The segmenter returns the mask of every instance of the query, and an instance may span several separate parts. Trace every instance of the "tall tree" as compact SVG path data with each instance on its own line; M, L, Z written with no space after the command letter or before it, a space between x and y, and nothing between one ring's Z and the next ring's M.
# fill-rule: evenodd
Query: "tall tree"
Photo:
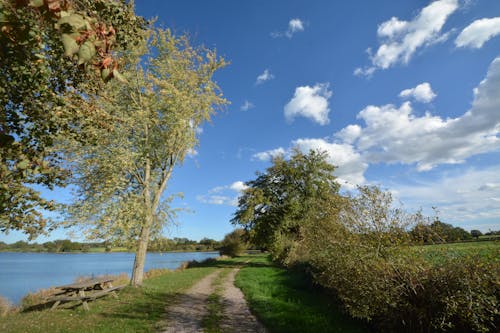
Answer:
M174 169L197 144L197 127L211 117L215 111L226 103L217 85L212 78L214 73L225 65L224 59L218 57L214 51L201 47L192 47L187 36L176 37L168 30L152 30L144 44L127 57L131 65L122 72L128 83L124 85L114 81L98 99L101 106L110 120L110 126L93 133L95 140L93 145L71 146L69 157L75 168L75 184L77 188L77 199L70 210L72 220L83 224L90 237L97 238L128 240L136 243L136 254L132 276L132 285L137 286L142 285L145 257L149 240L160 232L162 228L172 217L172 212L169 208L169 198L163 195Z
M118 52L134 46L142 37L145 21L134 13L132 1L118 0L0 0L0 73L2 80L0 87L0 107L4 110L0 114L0 231L21 230L33 237L46 229L48 221L43 217L42 210L53 210L57 207L51 202L43 199L33 185L41 185L51 189L55 186L64 186L69 173L53 144L59 137L71 135L85 141L87 136L79 134L73 130L81 127L82 123L92 126L98 125L102 120L97 108L84 97L95 94L103 89L104 82L114 76L120 78Z
M273 159L273 165L263 173L258 173L256 179L245 183L249 186L243 193L239 200L239 206L232 220L233 224L242 226L249 232L252 243L263 248L270 250L274 258L284 263L288 260L290 252L296 249L296 244L301 241L304 229L309 222L320 217L330 205L340 199L338 192L340 187L333 174L335 167L328 163L326 153L311 150L307 155L296 149L288 161L281 155Z

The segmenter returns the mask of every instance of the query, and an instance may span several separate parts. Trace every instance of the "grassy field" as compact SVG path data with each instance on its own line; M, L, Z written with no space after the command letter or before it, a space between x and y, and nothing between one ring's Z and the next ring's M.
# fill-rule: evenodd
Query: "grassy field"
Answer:
M482 241L480 242L471 242L457 243L441 244L420 246L416 247L418 250L422 251L423 255L428 259L439 262L439 259L446 257L479 256L487 260L500 261L500 241Z
M119 300L109 297L101 299L90 303L90 311L86 312L82 308L35 311L15 314L0 318L0 332L41 332L151 332L159 329L158 325L165 316L165 306L180 292L188 288L195 282L213 271L213 267L199 267L165 274L158 277L145 280L144 287L139 289L128 287L119 292Z
M251 309L268 329L272 332L302 333L331 332L365 332L369 331L362 324L351 319L341 312L334 297L328 295L322 290L312 287L307 277L303 273L292 272L276 267L264 256L252 257L250 264L242 269L236 278L236 285L243 291Z

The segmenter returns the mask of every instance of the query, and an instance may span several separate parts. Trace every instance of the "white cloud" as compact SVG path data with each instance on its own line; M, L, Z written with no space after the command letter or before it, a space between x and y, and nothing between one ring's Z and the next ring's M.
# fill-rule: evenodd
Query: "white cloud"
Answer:
M206 195L199 195L196 197L198 201L206 204L223 205L237 206L239 197L244 190L248 188L243 181L236 181L231 184L223 186L218 186L210 189ZM235 191L237 194L233 195Z
M256 84L258 85L275 78L276 77L272 74L270 72L268 69L265 69L263 73L258 76L256 80Z
M334 134L334 141L321 138L301 138L292 142L292 146L298 146L301 150L318 149L328 152L331 163L338 166L337 175L341 180L354 184L361 184L365 181L364 174L369 164L380 163L392 164L396 163L416 165L418 171L429 170L440 164L460 164L470 157L479 154L500 151L500 145L500 68L500 56L492 62L485 78L474 91L474 98L471 109L458 118L446 119L427 113L420 116L416 115L410 102L405 102L399 107L389 104L381 106L367 106L356 117L364 122L364 126L355 124L347 126ZM265 161L279 153L287 156L291 151L280 148L255 154L253 158ZM500 182L490 181L483 184L483 190L495 188ZM500 196L495 197L500 200Z
M481 48L488 40L500 34L500 17L493 18L485 18L476 20L465 28L463 30L455 40L455 46L460 47Z
M247 111L255 107L255 105L247 100L246 99L244 103L240 108L240 110L245 111Z
M294 94L293 98L285 105L284 110L285 118L291 122L295 117L300 116L308 118L321 125L325 125L329 123L328 115L330 111L329 106L329 99L333 93L329 89L329 83L324 83L320 84L318 83L312 87L306 86L297 87Z
M413 98L417 101L424 103L428 103L430 102L437 96L433 91L429 83L425 82L421 84L420 84L413 88L403 90L399 95L400 97L405 98Z
M241 192L247 189L248 187L244 182L240 181L237 181L233 183L228 187L232 190L239 192Z
M376 69L386 69L398 63L407 64L418 49L446 40L447 35L440 33L449 16L458 9L458 0L438 0L431 3L426 7L422 9L418 15L411 21L406 21L393 17L389 20L380 24L377 30L377 34L381 41L381 43L375 54L370 56L372 65L368 67L355 69L354 75L362 75L371 76Z
M252 160L268 161L278 156L282 155L286 155L286 150L281 147L278 148L258 153L257 153L252 156Z
M497 203L500 198L500 186L489 186L500 184L500 165L496 165L482 170L470 169L448 174L440 178L429 181L418 182L415 184L394 184L390 187L398 193L398 198L402 200L408 208L417 209L421 207L426 211L430 211L432 206L437 206L441 216L445 222L449 221L451 223L470 220L500 218L500 205Z
M356 185L360 185L365 182L364 173L368 165L364 162L362 157L359 153L355 151L354 147L348 144L330 142L324 139L318 139L302 138L292 142L293 146L298 147L302 152L307 152L311 150L317 150L326 152L328 155L328 161L337 167L335 174L339 179L339 181L344 187L351 188Z
M345 143L351 144L360 137L362 133L362 128L358 125L348 125L348 126L342 129L342 130L335 134L335 136Z
M471 156L483 153L500 150L500 89L500 56L492 62L485 78L475 90L474 100L471 109L460 117L451 119L446 119L426 113L422 116L416 116L410 102L403 103L399 108L391 104L380 106L368 106L359 113L357 117L365 122L365 126L360 129L361 134L354 142L357 149L365 158L368 163L375 163L379 162L411 164L416 163L418 170L422 171L429 170L439 164L452 164L461 163ZM336 135L342 137L346 135L342 130ZM352 143L353 139L345 141Z
M305 27L303 26L305 25L303 21L297 18L294 18L289 21L287 30L283 32L273 32L271 33L271 37L276 38L283 37L285 36L289 38L292 38L295 33L302 31L304 31Z

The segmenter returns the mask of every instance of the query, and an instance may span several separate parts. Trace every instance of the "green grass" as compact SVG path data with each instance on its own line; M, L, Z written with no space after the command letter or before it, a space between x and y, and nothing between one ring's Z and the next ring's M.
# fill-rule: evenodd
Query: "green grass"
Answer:
M362 324L351 319L342 313L333 297L329 296L323 291L312 287L307 277L300 273L292 272L273 266L265 256L252 257L251 263L240 271L236 278L236 285L243 291L252 311L271 332L285 332L289 333L298 332L303 333L312 332L364 332L369 331Z
M443 259L447 257L450 258L456 258L468 256L478 256L486 260L500 261L500 242L496 241L483 241L479 242L472 242L454 243L442 244L419 246L414 248L419 250L425 258L433 262L438 263Z
M109 332L149 332L159 330L158 323L165 319L165 306L175 298L178 293L188 288L197 281L215 269L210 267L199 267L170 273L154 278L146 280L142 288L134 288L128 287L119 292L119 300L109 297L103 298L90 303L90 311L86 312L80 306L74 309L60 309L52 311L48 310L27 312L9 315L0 319L0 332L6 333L13 332Z

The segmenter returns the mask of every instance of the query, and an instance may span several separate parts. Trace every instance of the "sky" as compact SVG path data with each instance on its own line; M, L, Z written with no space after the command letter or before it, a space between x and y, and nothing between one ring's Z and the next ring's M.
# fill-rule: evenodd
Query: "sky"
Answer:
M417 1L381 0L377 1L283 0L266 1L200 0L169 1L137 0L136 13L148 18L157 17L157 25L171 29L177 34L188 33L193 44L214 49L231 64L216 74L214 78L231 104L201 128L199 135L200 144L189 158L175 170L166 195L182 192L185 198L175 201L175 206L187 210L179 214L178 225L169 227L164 236L220 239L234 228L229 222L236 209L237 199L247 181L254 179L256 171L265 171L276 154L288 154L294 146L302 150L319 149L327 152L331 163L337 166L336 175L344 190L353 190L357 185L374 184L388 190L411 212L421 208L429 215L436 206L441 220L467 230L478 229L484 231L500 229L500 2L496 0L457 0ZM67 189L43 193L48 197L67 203L70 199ZM0 241L11 242L27 238L20 233L12 232L7 235L0 234ZM57 230L47 237L39 237L37 241L65 238L65 231Z

